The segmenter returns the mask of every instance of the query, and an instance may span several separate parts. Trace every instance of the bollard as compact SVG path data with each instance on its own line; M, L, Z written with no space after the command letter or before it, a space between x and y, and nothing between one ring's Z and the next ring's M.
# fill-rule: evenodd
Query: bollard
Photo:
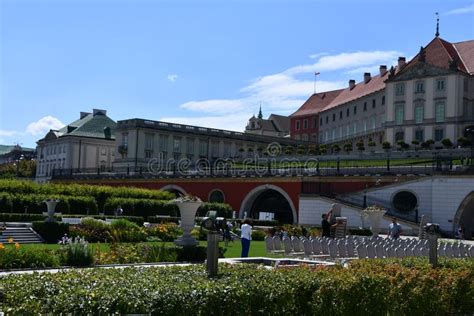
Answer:
M425 226L425 230L428 238L429 250L429 261L432 267L435 268L438 266L438 241L439 225L437 224L431 223L427 223Z
M207 269L208 277L211 278L217 276L218 268L218 254L219 250L218 246L219 244L220 232L216 231L209 231L208 233L207 242L208 240L207 247Z

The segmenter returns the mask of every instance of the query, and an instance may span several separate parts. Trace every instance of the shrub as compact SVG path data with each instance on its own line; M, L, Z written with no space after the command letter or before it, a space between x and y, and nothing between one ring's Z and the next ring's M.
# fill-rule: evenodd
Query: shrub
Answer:
M264 237L268 234L264 231L260 230L252 230L252 240L258 241L262 241L266 238Z
M263 269L256 265L221 265L219 278L209 279L202 264L183 267L162 267L111 269L81 269L55 273L9 275L2 277L2 310L9 314L95 314L99 312L110 314L217 315L396 315L426 315L471 314L474 309L474 267L473 260L452 260L455 264L442 265L437 269L429 268L427 261L409 263L405 260L355 260L346 268L313 268L305 267L271 270Z
M149 236L157 237L158 238L162 241L172 241L182 234L182 230L174 223L164 223L162 224L154 225L150 227L147 228L146 231Z
M196 216L204 217L207 213L209 211L214 210L212 211L217 211L217 217L231 218L232 216L232 208L229 204L221 203L214 203L206 202L201 205L198 210Z
M110 231L111 235L116 242L135 242L144 241L147 239L147 235L143 228L132 222L128 221L124 219L117 219L112 221L110 225Z
M150 223L177 223L175 224L179 223L180 219L180 217L176 217L158 216L154 216L152 217L148 217L147 221Z
M14 213L0 213L0 222L26 222L41 221L45 219L45 216L38 214L34 214Z
M390 142L386 141L385 140L382 144L382 148L386 150L390 149L391 147L391 146Z
M452 148L453 146L453 144L449 138L446 138L442 140L441 143L442 143L444 147L448 148Z
M65 235L69 233L69 224L58 222L53 222L37 221L32 223L32 227L34 231L38 233L43 239L47 243L56 243Z
M150 200L144 199L122 198L109 198L105 204L104 209L105 213L110 215L114 214L114 211L120 206L123 210L125 215L136 216L140 216L146 218L150 216L162 215L171 216L177 216L178 211L178 207L176 205L168 203L168 201Z
M60 251L63 251L66 258L65 263L69 266L80 266L78 267L90 266L94 264L94 253L85 239L76 237L77 238L72 238L65 237L59 242L62 246Z
M45 249L26 248L20 245L16 246L10 243L10 245L3 246L4 248L0 247L0 269L14 269L37 268L54 268L60 266L60 258L53 250ZM0 301L0 307L1 305L1 299Z

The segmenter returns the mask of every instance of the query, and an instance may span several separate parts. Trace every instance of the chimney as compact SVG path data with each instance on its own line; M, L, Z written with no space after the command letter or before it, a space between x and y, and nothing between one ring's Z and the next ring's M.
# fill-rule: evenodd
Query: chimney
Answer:
M82 119L86 116L92 113L86 112L80 112L80 119Z
M106 112L108 111L99 109L93 109L93 116L100 115L106 115Z
M350 80L349 81L349 88L352 90L355 86L355 81L356 80L352 79Z
M379 69L380 73L381 78L383 76L384 76L387 71L387 66L385 65L380 65Z
M404 57L399 57L398 60L398 66L399 70L403 67L404 67L406 62L406 58Z
M366 83L370 81L371 77L371 76L370 72L366 72L365 74L364 72L364 83Z

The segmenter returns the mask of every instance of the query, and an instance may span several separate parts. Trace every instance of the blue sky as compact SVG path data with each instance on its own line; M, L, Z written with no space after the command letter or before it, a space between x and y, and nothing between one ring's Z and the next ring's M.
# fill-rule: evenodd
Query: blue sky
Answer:
M440 12L440 37L452 42L474 39L474 1L443 1L311 1L293 0L281 1L249 0L233 1L69 0L0 0L1 27L0 34L0 144L18 143L31 147L51 128L58 128L76 119L81 111L90 111L94 108L106 109L114 120L137 117L158 120L163 120L235 130L243 130L247 119L262 105L264 116L274 113L288 115L295 111L313 92L313 75L315 71L321 72L317 84L318 91L344 87L349 79L362 80L363 71L376 72L380 64L393 65L399 56L411 57L435 36L435 12Z

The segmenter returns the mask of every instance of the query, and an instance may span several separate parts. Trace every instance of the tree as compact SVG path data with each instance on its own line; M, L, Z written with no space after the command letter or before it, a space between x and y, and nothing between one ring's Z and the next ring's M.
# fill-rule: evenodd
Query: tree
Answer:
M313 155L314 155L318 152L317 151L316 145L312 144L313 145L309 145L308 148L308 154Z
M303 145L298 145L297 150L297 154L303 155L305 152L305 146Z
M466 139L468 138L463 137L459 137L457 141L459 146L464 147L462 148L470 146L471 144L470 140Z
M368 146L373 148L374 147L376 146L376 143L373 141L369 141Z
M319 150L321 154L326 154L327 152L327 147L324 143L323 145L320 145Z
M365 143L361 140L357 142L356 145L357 149L362 152L363 151L365 150L364 144Z
M449 138L446 138L441 141L441 142L445 148L452 148L453 146L453 144Z
M419 141L415 139L416 140L412 140L411 144L412 142L412 145L414 145L416 151L417 147L418 144L419 146Z
M338 153L339 153L341 149L339 145L338 144L334 144L332 147L333 152L337 154Z
M400 148L398 149L402 150L410 148L409 147L409 145L402 140L399 140L397 143L397 144Z
M285 149L285 151L284 151L286 155L291 155L293 152L293 147L291 146L286 146Z
M431 146L436 143L434 141L433 139L429 139L425 142L428 146L428 149L431 149Z
M348 155L353 149L352 143L348 143L344 144L344 152L345 150Z
M382 148L385 150L387 150L391 149L391 143L387 141L384 141L382 144Z

